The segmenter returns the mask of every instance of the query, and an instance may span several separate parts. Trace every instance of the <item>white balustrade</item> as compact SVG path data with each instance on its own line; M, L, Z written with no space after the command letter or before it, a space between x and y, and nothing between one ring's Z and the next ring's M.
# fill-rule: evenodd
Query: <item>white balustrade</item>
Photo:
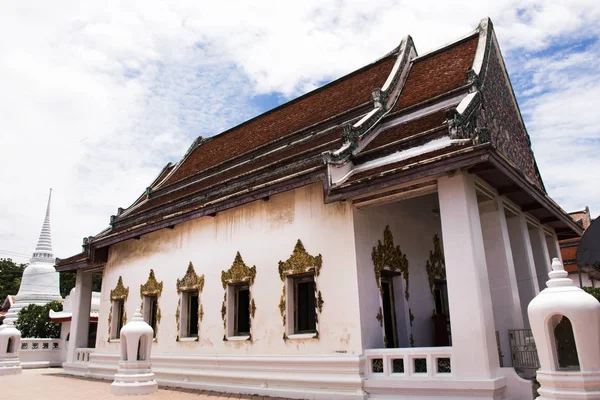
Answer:
M422 348L400 348L378 349L366 350L364 354L365 358L364 373L368 379L391 379L395 378L402 379L431 379L450 378L452 371L452 347L424 347Z
M31 338L22 338L20 345L20 359L23 368L44 368L61 366L62 362L62 348L63 344L61 339Z
M31 338L22 338L20 352L41 351L60 351L61 341L60 339L53 339Z
M78 363L82 363L86 364L89 363L90 359L90 355L94 352L94 348L77 348L76 351L76 355L75 362Z

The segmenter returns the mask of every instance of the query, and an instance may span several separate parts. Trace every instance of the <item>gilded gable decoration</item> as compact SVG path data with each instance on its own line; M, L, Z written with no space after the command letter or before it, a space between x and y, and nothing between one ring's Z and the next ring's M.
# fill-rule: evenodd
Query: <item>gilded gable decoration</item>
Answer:
M190 260L186 273L182 279L177 278L176 286L178 295L179 295L176 313L175 315L178 334L176 340L179 341L181 306L181 293L189 291L197 291L200 296L203 290L205 281L204 274L200 276L196 274L194 267ZM198 312L198 336L200 331L200 322L202 322L204 312L200 297L199 295L198 307L197 314Z
M441 246L441 242L439 237L436 233L433 238L434 249L429 254L429 258L426 263L426 269L428 277L430 289L433 296L435 285L435 280L446 280L446 274L444 256L442 252Z
M322 312L324 301L320 290L317 289L317 278L320 274L322 266L322 258L321 254L314 256L310 255L306 250L301 240L298 239L291 255L286 261L279 261L278 269L280 278L284 283L282 293L278 307L282 318L282 324L284 328L283 339L287 341L287 334L285 333L286 319L286 287L285 280L287 276L300 275L310 273L314 274L315 306L318 313L314 313L317 326L318 326L318 314ZM318 338L318 327L315 337Z
M111 303L108 318L108 340L110 343L111 331L112 320L113 308L113 302L116 300L123 300L123 302L126 302L129 292L129 287L125 287L123 283L122 276L119 276L116 287L110 291L110 297ZM126 312L124 307L122 318L122 325L124 326L127 321L127 317Z

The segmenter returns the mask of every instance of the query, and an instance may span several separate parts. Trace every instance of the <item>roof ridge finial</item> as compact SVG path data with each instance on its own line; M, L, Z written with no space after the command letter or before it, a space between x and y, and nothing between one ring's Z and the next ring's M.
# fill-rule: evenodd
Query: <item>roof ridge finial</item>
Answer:
M37 261L40 262L47 262L54 263L54 257L52 252L51 233L50 219L50 215L52 188L50 188L45 217L40 234L36 248L30 261L33 262Z

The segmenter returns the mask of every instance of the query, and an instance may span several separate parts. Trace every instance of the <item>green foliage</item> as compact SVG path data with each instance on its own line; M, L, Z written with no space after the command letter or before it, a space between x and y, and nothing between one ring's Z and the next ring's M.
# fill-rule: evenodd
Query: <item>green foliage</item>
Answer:
M56 338L60 337L60 323L51 322L49 315L49 310L62 311L62 304L57 301L53 301L43 306L31 304L27 307L20 310L17 321L15 323L16 328L21 331L22 337L27 338Z
M72 272L60 272L60 293L63 298L70 294L71 289L75 287L76 279L76 273ZM92 291L100 292L102 279L100 275L93 275L92 280Z
M593 296L600 302L600 288L587 287L583 287L582 289Z
M6 259L0 258L0 305L5 300L8 295L16 295L20 285L22 273L23 273L25 266L24 264L16 264L10 259Z

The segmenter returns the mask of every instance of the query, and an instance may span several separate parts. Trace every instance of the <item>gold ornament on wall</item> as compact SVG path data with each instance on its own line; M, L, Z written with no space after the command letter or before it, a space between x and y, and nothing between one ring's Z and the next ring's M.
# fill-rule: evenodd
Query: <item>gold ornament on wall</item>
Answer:
M222 271L221 278L222 284L224 289L226 289L227 285L236 284L247 282L251 286L253 285L256 274L256 266L248 267L244 262L239 252L237 252L236 256L232 265L227 271Z
M198 336L199 338L200 327L200 323L203 317L203 312L200 295L203 291L205 280L204 275L200 276L196 274L194 267L190 260L186 273L182 279L177 279L176 286L178 295L178 303L176 313L175 315L177 328L177 336L176 340L179 341L180 323L181 292L198 291L198 308L197 312L198 316L198 324L197 328Z
M429 258L426 263L426 269L428 277L430 289L433 296L434 293L435 283L438 280L446 281L446 273L444 256L441 247L441 242L439 237L436 233L433 238L433 242L434 248L429 254Z
M395 246L394 244L393 235L388 224L384 231L384 242L379 241L377 246L373 247L372 258L374 266L374 270L378 287L382 292L381 279L382 271L387 270L393 272L400 272L404 278L405 282L405 298L409 300L409 270L408 272L409 264L406 255L401 251L400 246Z
M384 237L383 244L379 239L377 246L373 247L372 254L372 258L377 285L379 289L381 301L383 304L384 294L384 289L381 281L383 271L398 272L403 276L405 283L405 297L408 302L409 296L409 264L406 255L401 251L400 246L394 245L393 235L388 224L384 230ZM382 329L384 320L381 307L376 317ZM388 341L384 330L383 334L385 347L387 347Z
M155 276L153 269L151 269L148 280L145 284L140 285L140 295L143 300L143 296L155 296L159 297L161 295L163 288L163 282L158 282Z
M159 304L160 298L163 288L163 281L158 282L155 276L153 269L150 269L149 277L146 283L140 285L140 296L142 300L144 299L144 296L156 296L156 307L157 309L156 314L155 341L157 340L158 336L158 328L161 318L161 310ZM142 303L139 311L143 311L144 300L142 302Z
M383 318L382 307L379 307L379 310L376 316L377 321L378 320L380 327L383 327Z
M116 300L121 300L125 303L128 297L129 291L129 287L125 287L123 284L122 276L119 276L116 287L110 291L110 297L111 303L108 318L108 340L110 343L113 306L113 302ZM127 323L127 317L126 312L124 307L122 318L122 327Z
M286 291L285 280L287 276L307 274L314 274L315 305L318 312L315 315L315 320L318 325L318 313L322 312L324 302L321 291L317 290L317 278L320 274L322 266L322 258L321 254L314 256L310 255L306 250L301 240L298 239L291 255L286 261L279 261L278 270L280 278L284 283L282 293L278 307L282 318L282 324L284 328L283 339L287 341L287 334L285 333L286 319ZM318 329L314 337L318 339Z
M116 289L111 290L110 295L111 301L118 300L126 300L128 296L129 292L129 287L125 287L123 284L122 276L119 276L117 284L115 288Z
M285 262L279 261L279 270L280 278L283 282L286 276L291 275L298 275L304 273L313 271L318 278L322 265L322 257L320 254L315 257L312 256L306 251L304 246L300 239L298 239L291 256Z
M248 267L244 262L239 252L237 252L232 266L227 270L221 272L221 279L222 285L225 290L224 298L221 309L221 313L225 330L224 341L227 341L226 337L227 333L227 305L227 285L235 285L243 283L247 283L249 287L249 294L250 298L249 309L251 319L254 319L256 308L255 301L252 295L252 287L256 277L256 266ZM250 331L249 340L251 342L252 334ZM250 329L252 329L252 323L250 323Z

